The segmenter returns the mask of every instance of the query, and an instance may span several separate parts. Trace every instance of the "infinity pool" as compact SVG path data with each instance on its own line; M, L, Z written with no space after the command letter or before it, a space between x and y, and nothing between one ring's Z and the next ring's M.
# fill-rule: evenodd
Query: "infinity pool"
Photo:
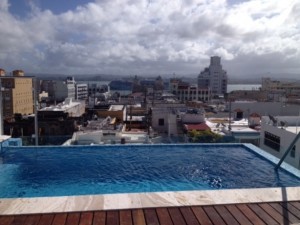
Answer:
M276 187L299 186L300 182L299 178L282 169L276 172L274 168L274 164L244 145L198 145L143 145L99 146L53 147L47 147L31 148L27 147L15 148L5 148L1 155L2 161L0 165L0 198L60 196L118 193L197 190Z

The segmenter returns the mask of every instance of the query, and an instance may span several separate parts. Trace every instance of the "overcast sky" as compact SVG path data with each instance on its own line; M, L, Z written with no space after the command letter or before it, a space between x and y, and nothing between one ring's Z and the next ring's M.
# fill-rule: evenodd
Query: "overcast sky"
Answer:
M294 0L116 0L0 0L0 67L9 72L15 69L22 69L26 72L43 73L76 74L95 74L100 73L132 75L165 74L196 75L208 65L210 56L217 55L222 57L223 68L227 71L229 76L238 76L245 77L251 75L259 76L276 73L289 73L300 74L300 0Z

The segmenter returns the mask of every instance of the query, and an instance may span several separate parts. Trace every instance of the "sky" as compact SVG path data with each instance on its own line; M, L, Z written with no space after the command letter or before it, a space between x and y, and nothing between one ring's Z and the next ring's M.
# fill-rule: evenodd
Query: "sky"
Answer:
M190 76L196 76L208 65L211 56L221 56L222 64L229 76L245 78L250 77L272 76L272 74L296 74L300 75L300 0L159 0L7 0L0 0L0 67L9 72L15 69L23 69L25 73L82 74L145 75L155 75L174 74Z

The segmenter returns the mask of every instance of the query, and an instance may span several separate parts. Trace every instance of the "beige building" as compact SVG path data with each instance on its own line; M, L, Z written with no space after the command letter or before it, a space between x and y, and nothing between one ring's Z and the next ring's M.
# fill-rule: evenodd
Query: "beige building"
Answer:
M0 69L0 76L2 88L2 103L3 117L8 118L13 117L14 114L19 113L23 115L29 114L33 114L33 77L24 77L24 71L20 70L16 70L12 72L12 76L7 76L4 70Z

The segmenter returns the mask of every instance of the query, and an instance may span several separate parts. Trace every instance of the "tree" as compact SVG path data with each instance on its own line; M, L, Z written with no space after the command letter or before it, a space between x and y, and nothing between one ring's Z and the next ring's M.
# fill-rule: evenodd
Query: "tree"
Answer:
M213 131L207 130L201 131L193 130L191 131L189 131L188 134L189 140L194 143L215 143L220 141L222 137L221 135L211 132Z

